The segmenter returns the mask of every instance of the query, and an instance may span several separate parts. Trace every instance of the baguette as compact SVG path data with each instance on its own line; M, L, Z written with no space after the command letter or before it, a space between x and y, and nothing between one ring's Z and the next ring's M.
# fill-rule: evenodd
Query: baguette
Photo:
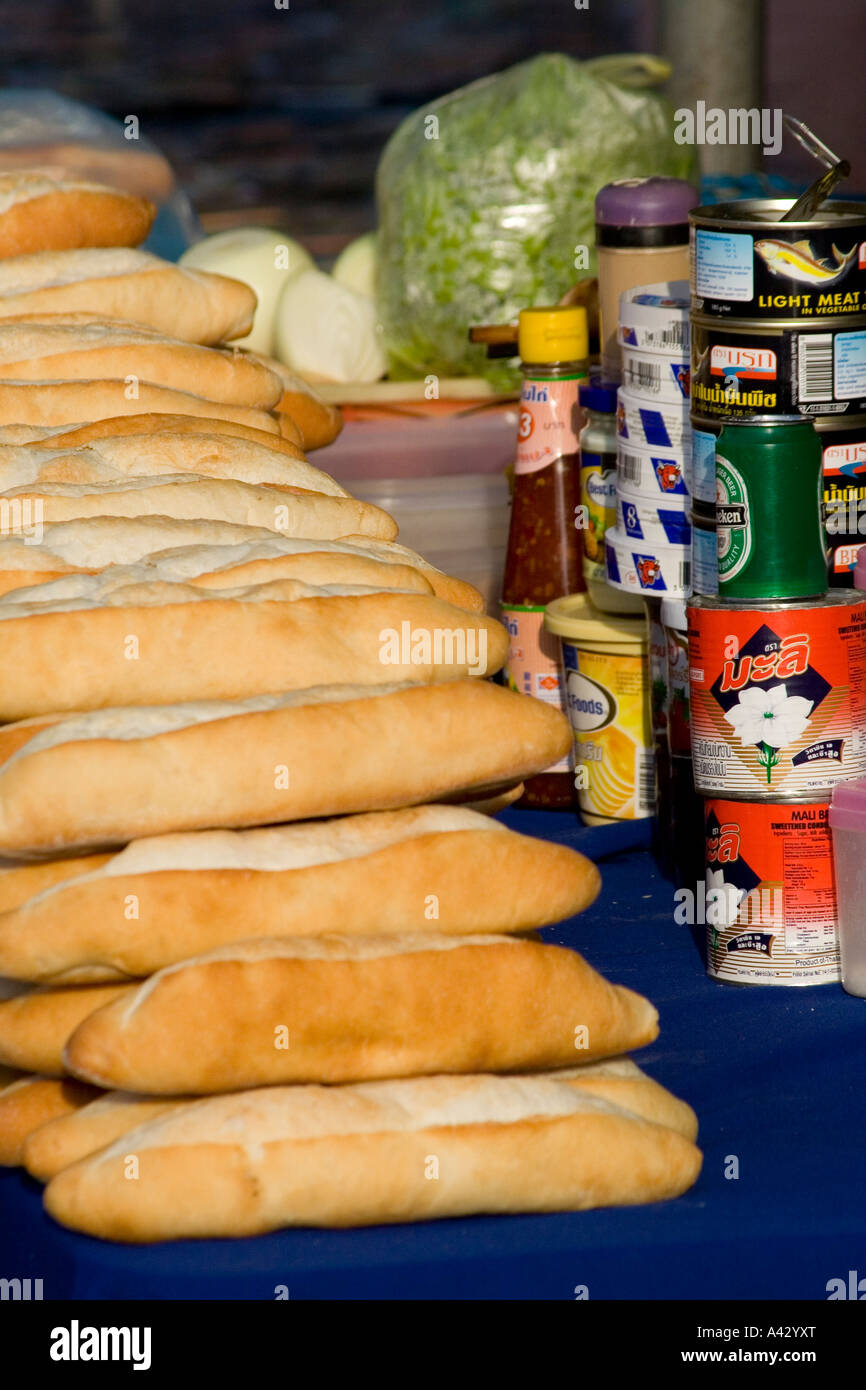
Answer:
M20 382L89 381L120 378L188 392L193 382L196 395L227 405L250 406L269 411L282 396L282 381L264 363L236 350L205 347L170 337L138 324L80 314L34 316L25 322L0 318L0 380Z
M97 516L166 516L182 520L208 520L233 522L309 539L336 539L353 530L388 540L397 534L396 522L380 508L350 497L337 497L268 485L254 486L233 480L207 479L184 475L163 475L157 479L125 477L107 484L78 484L50 483L14 488L0 495L0 516L6 515L4 535L22 535L35 517L41 524Z
M93 249L49 251L17 256L0 262L0 318L31 318L35 315L80 313L142 324L170 337L210 346L244 336L251 330L257 299L250 286L228 277L176 265L145 252L126 248Z
M134 842L113 856L90 856L58 862L76 867L54 882L30 879L42 866L14 869L5 896L10 905L0 916L0 974L37 983L79 983L147 976L163 967L243 939L252 931L278 938L338 932L361 935L435 931L445 934L527 931L583 911L598 895L601 880L595 865L572 849L515 833L471 809L431 806L239 832L217 830L164 836Z
M117 706L172 704L184 701L236 699L346 682L362 687L407 682L449 681L491 675L503 666L508 652L508 633L495 620L460 610L424 594L369 589L317 588L292 579L214 592L175 582L153 580L145 566L116 566L94 576L72 576L9 594L0 601L0 631L5 673L0 689L0 721Z
M572 745L571 727L557 708L486 682L470 679L426 686L400 685L371 689L337 686L235 702L205 702L144 709L119 709L65 718L34 718L0 728L0 855L36 857L181 830L252 826L412 805L508 780L516 782L555 763Z
M546 1073L549 1078L560 1081L596 1096L653 1122L673 1129L692 1142L696 1140L698 1132L698 1119L693 1109L643 1072L629 1057L617 1057L590 1064Z
M62 1058L63 1049L68 1038L87 1014L135 987L127 984L103 984L70 988L30 990L0 1002L0 1064L49 1077L62 1077L67 1073Z
M148 200L117 189L93 183L52 179L37 170L0 174L0 257L5 258L40 252L92 247L135 247L147 237L156 214L156 207Z
M166 518L95 518L77 522L57 523L44 529L42 544L33 545L24 540L0 537L0 596L70 576L93 574L130 556L152 579L192 585L196 590L222 590L296 579L318 587L349 585L432 594L432 587L422 572L405 564L379 561L358 548L340 542L308 541L279 536L261 528L248 528L225 523L171 521ZM198 536L201 543L171 548L171 541ZM263 538L229 545L235 535ZM216 534L221 544L207 544ZM69 563L70 557L83 563Z
M381 541L367 536L346 536L345 541L368 551L377 558L389 558L394 561L402 561L421 570L428 579L436 596L472 611L484 611L484 597L478 589L469 583L439 570L414 551L394 541Z
M0 423L14 422L39 426L66 425L106 417L117 417L145 412L184 414L228 420L279 434L281 423L264 409L216 402L187 391L120 378L96 380L0 381Z
M300 431L295 428L293 433L287 430L285 420L281 421L279 433L275 433L273 422L269 421L267 430L258 429L233 421L179 414L151 412L103 419L73 427L61 426L39 429L28 426L0 426L0 442L16 444L32 443L38 447L54 448L59 447L68 448L116 437L136 437L143 434L166 433L181 435L201 433L220 436L225 439L245 439L294 458L302 456Z
M94 871L110 860L112 856L107 854L80 856L35 863L13 861L0 861L0 921L6 912L13 912L33 898L58 885L67 879Z
M141 1242L182 1238L254 1235L288 1226L344 1227L490 1213L584 1210L606 1205L631 1205L676 1197L695 1182L701 1166L701 1152L675 1131L650 1123L596 1098L549 1080L474 1076L414 1079L336 1088L282 1087L201 1101L168 1112L57 1175L45 1190L45 1209L62 1224L107 1239ZM129 1155L135 1155L137 1181L129 1181Z
M191 1103L192 1097L145 1097L129 1092L102 1093L82 1107L48 1122L27 1137L23 1147L22 1162L32 1176L45 1183L65 1168L104 1148L157 1116ZM538 1075L537 1080L561 1081L653 1123L672 1129L692 1143L696 1141L698 1129L697 1117L691 1108L645 1074L628 1058L616 1058L594 1064ZM532 1077L523 1076L517 1080L532 1081Z
M445 1072L539 1070L603 1058L651 1042L658 1033L657 1013L648 999L606 982L575 951L509 936L429 933L366 937L324 936L240 941L166 968L77 1026L64 1051L66 1069L83 1080L108 1088L163 1095L202 1094L293 1082L337 1083Z
M340 434L343 424L342 416L338 408L328 402L307 382L281 363L271 358L257 354L248 353L280 379L283 390L275 408L279 415L287 414L300 429L305 449L311 451L328 445Z
M0 1089L0 1166L19 1166L23 1164L25 1143L36 1130L46 1124L69 1116L95 1099L99 1092L83 1083L68 1079L60 1080L37 1076L25 1076Z

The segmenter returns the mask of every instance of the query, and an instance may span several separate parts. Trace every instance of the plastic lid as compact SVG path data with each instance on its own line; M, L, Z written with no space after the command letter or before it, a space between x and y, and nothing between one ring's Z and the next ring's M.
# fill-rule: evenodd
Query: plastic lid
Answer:
M548 306L521 310L519 314L518 349L520 357L524 362L533 363L578 362L587 359L589 351L589 340L587 310L581 306Z
M830 828L861 831L866 831L866 777L851 781L843 782L834 788L828 817Z
M624 641L636 642L645 646L647 642L647 632L643 616L632 617L600 613L585 593L566 596L553 601L546 607L544 623L546 630L571 642L587 641L620 643Z
M696 205L698 196L694 188L685 181L671 177L654 176L645 178L630 178L613 181L602 188L597 195L595 205L596 224L608 226L652 226L677 225L687 222L689 213Z
M579 404L588 410L609 414L615 414L617 409L617 383L604 382L600 378L592 377L589 382L581 385L578 389Z
M866 590L866 544L859 549L855 566L853 570L853 586L859 590Z
M661 602L660 620L663 627L686 632L688 626L685 600L674 598L663 598Z

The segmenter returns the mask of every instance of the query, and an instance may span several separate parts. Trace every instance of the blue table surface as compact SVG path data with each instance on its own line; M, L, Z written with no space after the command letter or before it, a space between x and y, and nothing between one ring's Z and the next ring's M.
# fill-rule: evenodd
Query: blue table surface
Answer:
M636 1056L647 1072L689 1102L699 1114L704 1166L696 1187L676 1201L656 1205L546 1216L483 1217L350 1231L293 1230L239 1241L177 1242L142 1248L104 1243L60 1229L42 1211L39 1186L19 1170L0 1170L0 1274L43 1279L44 1298L273 1299L280 1285L294 1298L571 1299L582 1285L591 1299L748 1298L825 1299L827 1282L855 1270L866 1277L866 1205L863 1201L866 1073L866 1004L833 985L809 988L725 987L706 978L692 930L674 923L674 886L661 876L647 848L649 823L591 830L554 813L508 812L502 818L515 829L572 844L600 861L604 890L590 911L545 932L545 938L577 947L604 975L650 996L662 1016L659 1040Z

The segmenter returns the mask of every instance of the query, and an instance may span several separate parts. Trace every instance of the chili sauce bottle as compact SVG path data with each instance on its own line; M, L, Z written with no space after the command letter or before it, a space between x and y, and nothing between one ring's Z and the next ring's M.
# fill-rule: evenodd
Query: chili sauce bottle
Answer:
M578 397L579 384L588 378L588 326L585 308L557 306L524 310L519 314L518 346L523 372L511 518L502 595L502 614L511 639L506 671L509 687L557 706L565 712L565 690L558 639L544 630L544 610L551 600L585 590L581 529L579 433L584 420ZM527 781L520 805L569 811L576 806L573 754Z

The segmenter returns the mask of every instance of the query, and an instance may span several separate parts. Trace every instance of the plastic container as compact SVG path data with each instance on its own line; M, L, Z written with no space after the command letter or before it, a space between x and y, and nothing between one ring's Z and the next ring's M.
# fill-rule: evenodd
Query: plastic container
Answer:
M691 553L689 547L634 541L618 530L608 531L606 538L606 556L608 571L608 582L622 588L627 592L645 595L683 597L689 590Z
M567 708L575 739L575 781L581 817L586 824L597 825L652 816L655 805L655 770L651 715L647 628L643 617L610 616L599 612L584 593L555 600L546 608L545 629L560 640L566 684Z
M676 545L689 545L691 541L691 528L686 498L673 498L662 504L617 490L617 528L631 540Z
M682 354L687 358L690 345L689 300L689 281L685 279L637 286L620 295L618 340L622 348L634 348L676 356Z
M682 357L676 357L669 354L622 346L622 383L630 392L647 400L669 402L676 404L689 399L690 363Z
M620 386L618 394L617 430L619 438L640 449L654 451L661 449L681 453L691 448L691 430L688 403L685 399L680 403L647 400Z
M583 528L583 571L588 593L595 606L603 613L641 613L641 601L607 584L604 541L606 531L616 525L617 450L616 419L617 400L616 386L593 379L579 388L579 401L587 420L579 436L580 450L581 505L585 508L586 522Z
M619 490L657 501L663 501L668 498L680 498L687 502L689 494L686 477L686 455L670 450L645 450L619 438L617 453L617 483Z
M509 524L509 494L505 475L466 474L462 476L358 480L351 488L355 496L385 509L395 518L399 527L398 541L418 552L433 565L473 584L484 594L488 610L495 614L499 604Z
M863 913L863 904L866 897L866 778L844 783L834 789L829 812L829 822L832 833L838 913L838 932L841 961L841 982L846 992L866 999L866 920Z
M866 544L859 549L853 571L853 586L860 591L866 590Z

